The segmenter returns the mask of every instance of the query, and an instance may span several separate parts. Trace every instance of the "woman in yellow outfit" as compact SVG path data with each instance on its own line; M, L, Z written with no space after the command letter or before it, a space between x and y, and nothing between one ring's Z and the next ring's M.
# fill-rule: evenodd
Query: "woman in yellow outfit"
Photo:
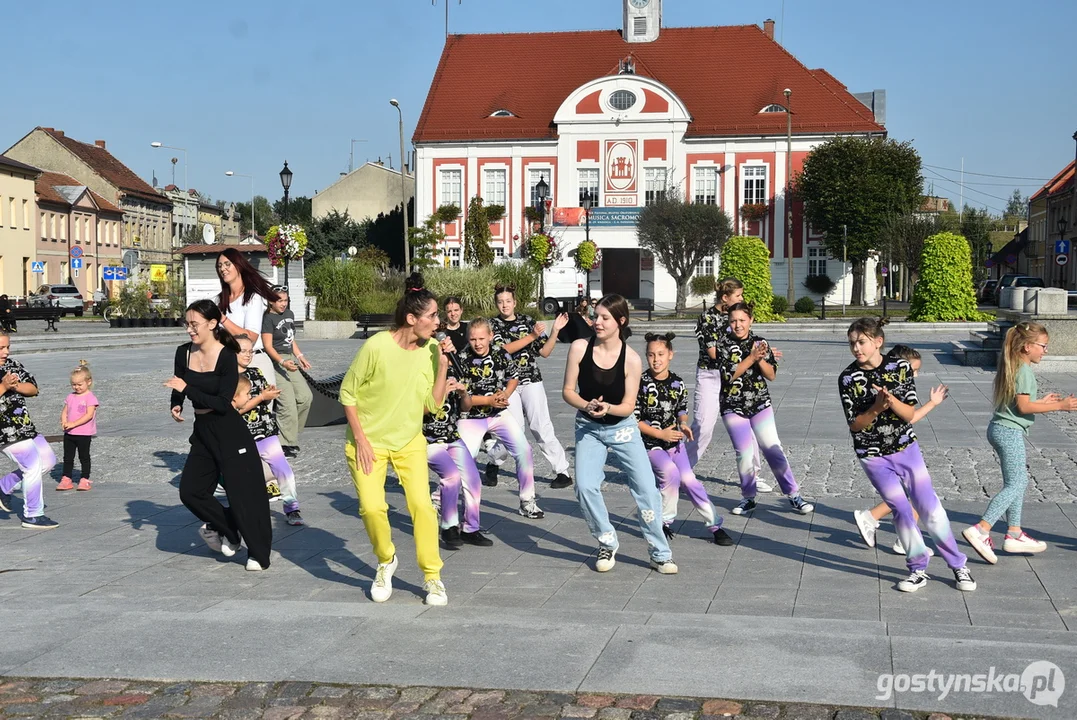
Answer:
M437 517L429 496L427 444L422 432L422 413L439 409L445 399L448 358L432 338L439 324L436 297L423 287L423 277L416 273L407 278L405 293L395 311L394 330L377 333L359 350L341 384L340 398L349 425L345 452L359 500L359 511L379 563L370 596L374 602L385 602L392 595L392 577L398 565L390 528L384 489L388 464L392 464L404 490L413 525L417 559L425 579L423 587L428 605L447 605L447 594L440 577L442 562L439 555Z

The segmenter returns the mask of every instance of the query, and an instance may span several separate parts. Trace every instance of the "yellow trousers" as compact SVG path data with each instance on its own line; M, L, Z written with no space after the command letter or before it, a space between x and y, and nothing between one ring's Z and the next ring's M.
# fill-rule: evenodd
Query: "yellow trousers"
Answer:
M389 563L396 553L391 535L385 491L387 469L390 461L404 490L409 513L413 523L417 562L426 580L439 579L443 564L439 553L437 516L431 501L428 480L427 444L423 434L418 434L411 442L396 452L374 447L374 464L371 474L364 473L357 460L355 443L346 442L345 453L359 502L359 513L379 563Z

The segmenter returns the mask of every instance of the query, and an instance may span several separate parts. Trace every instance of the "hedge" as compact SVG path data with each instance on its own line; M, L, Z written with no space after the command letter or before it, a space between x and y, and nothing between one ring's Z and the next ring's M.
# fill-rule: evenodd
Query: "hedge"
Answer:
M770 253L761 239L754 237L734 236L728 239L721 250L720 279L735 277L744 284L744 302L754 303L754 317L756 321L764 322L785 320L772 309L773 294L770 269Z
M926 238L922 252L919 277L916 283L908 317L909 321L930 322L963 321L983 321L991 319L990 315L978 311L973 287L971 253L969 244L965 237L949 232L942 232Z

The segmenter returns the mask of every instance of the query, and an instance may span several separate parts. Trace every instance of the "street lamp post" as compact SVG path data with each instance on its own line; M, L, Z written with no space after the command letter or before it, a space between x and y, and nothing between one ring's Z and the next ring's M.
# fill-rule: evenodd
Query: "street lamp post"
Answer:
M1064 241L1066 232L1068 227L1068 219L1060 216L1057 220L1057 228L1060 241ZM1059 288L1065 288L1065 266L1061 265L1056 262L1059 270ZM1060 255L1062 253L1056 253L1056 255Z
M845 317L846 313L846 288L847 266L847 225L843 224L843 265L842 288L842 316Z
M230 177L237 176L250 178L251 183L251 233L256 235L254 195L254 177L250 174L236 173L230 170L226 171L225 175Z
M399 103L395 98L390 100L390 104L397 109L399 120L399 134L400 148L402 215L405 274L410 275L410 254L408 216L407 208L408 204L406 182L406 168L404 150L404 127L401 108Z
M287 221L288 209L289 193L292 182L293 173L288 167L287 161L285 161L284 166L279 174L284 193L284 204L281 222L283 224ZM286 259L284 266L284 286L289 287L289 269L290 259ZM291 294L289 289L289 296Z
M184 155L184 200L185 216L195 225L197 225L197 209L191 219L190 198L188 180L188 157L186 148L165 145L157 141L151 142L151 147L155 148L160 148L175 149L181 151ZM175 261L173 258L173 273L176 273Z
M535 185L536 203L536 210L540 217L540 226L539 230L540 234L545 234L545 201L549 194L549 186L546 182L544 176L540 176L540 181ZM540 295L539 302L542 302L544 294L544 269L539 267L540 281Z
M588 189L582 198L583 204L585 220L585 241L589 241L589 223L590 211L594 203L594 197ZM590 298L590 267L586 271L586 282L584 296Z
M792 91L786 87L784 94L786 101L785 107L787 119L787 135L785 204L786 246L787 278L788 283L787 300L791 308L795 302L792 228L793 230L791 187L792 187L791 174L792 163L791 154L791 108L790 103Z

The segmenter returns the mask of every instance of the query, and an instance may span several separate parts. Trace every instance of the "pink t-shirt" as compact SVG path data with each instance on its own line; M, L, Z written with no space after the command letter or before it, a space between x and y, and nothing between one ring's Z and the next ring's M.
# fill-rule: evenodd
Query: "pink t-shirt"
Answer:
M69 394L65 401L68 422L72 422L84 416L90 407L95 407L100 404L92 392L88 391L81 395L73 393ZM66 431L68 434L77 435L91 436L96 434L96 413L88 422Z

